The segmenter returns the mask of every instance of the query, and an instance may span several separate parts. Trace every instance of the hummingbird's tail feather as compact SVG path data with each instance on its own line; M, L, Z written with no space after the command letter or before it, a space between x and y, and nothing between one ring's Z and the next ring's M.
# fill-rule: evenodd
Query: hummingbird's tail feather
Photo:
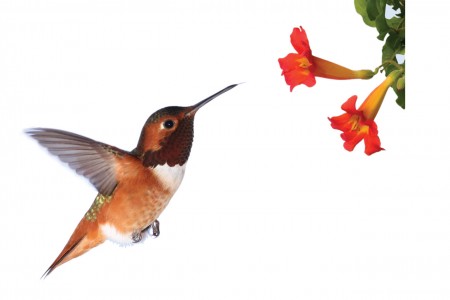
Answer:
M99 235L97 230L92 231L88 234L87 228L93 223L89 224L84 218L79 224L75 230L71 237L61 252L55 260L50 266L44 273L40 279L45 279L48 275L54 271L54 269L74 258L78 257L91 249L104 242L105 238L101 235Z
M69 254L77 247L84 238L84 235L82 238L73 244L74 245L69 246L69 242L60 254L50 266L44 273L41 277L41 279L43 279L47 277L55 268L62 264L65 259L68 258Z

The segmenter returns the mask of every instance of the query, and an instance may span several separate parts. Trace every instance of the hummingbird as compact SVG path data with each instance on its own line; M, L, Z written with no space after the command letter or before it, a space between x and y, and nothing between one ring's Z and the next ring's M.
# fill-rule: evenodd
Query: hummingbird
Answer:
M46 277L58 267L108 240L124 245L129 245L140 242L145 234L156 237L160 234L158 218L182 182L193 142L194 130L194 118L198 110L213 99L237 86L233 84L194 105L186 107L170 106L156 111L147 120L142 129L137 146L131 151L126 151L110 145L73 133L57 129L43 128L34 128L26 130L27 134L79 174L87 178L98 191L93 203L84 215L61 252L41 277Z

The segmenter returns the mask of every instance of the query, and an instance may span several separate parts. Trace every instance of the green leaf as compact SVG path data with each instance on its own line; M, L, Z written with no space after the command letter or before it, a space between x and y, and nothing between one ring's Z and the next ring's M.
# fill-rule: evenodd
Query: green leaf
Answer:
M379 33L378 37L377 38L382 41L383 41L386 35L390 30L390 28L383 13L378 16L375 21L376 23L376 27Z
M386 19L386 22L387 24L391 29L396 31L399 30L400 27L404 19L403 18L393 17L390 19Z
M378 17L379 15L383 13L384 16L384 9L386 1L387 0L368 0L366 1L367 5L367 14L370 20L375 21ZM383 7L381 2L384 2L384 6Z
M405 89L404 89L400 91L396 90L397 97L396 102L401 108L405 109Z
M366 6L367 14L370 20L375 21L376 18L379 14L376 4L376 2L372 0L368 0L366 1L367 7Z
M385 61L394 60L396 55L403 47L404 49L403 44L404 40L401 37L401 36L393 32L391 32L391 33L386 40L385 44L382 49L382 63L387 62Z
M395 52L393 48L392 37L392 35L390 35L387 39L383 47L382 48L382 63L391 60L395 57Z
M367 14L367 0L354 0L355 10L356 8L357 13L361 15L365 24L371 27L375 27L375 22L371 20Z

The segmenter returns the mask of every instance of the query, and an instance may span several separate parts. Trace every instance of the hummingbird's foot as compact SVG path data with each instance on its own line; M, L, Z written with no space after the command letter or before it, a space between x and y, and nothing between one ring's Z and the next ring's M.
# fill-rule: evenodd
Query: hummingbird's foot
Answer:
M148 234L154 238L156 238L160 235L159 222L160 221L156 220L154 222L147 227L144 231L147 230Z
M133 243L137 243L141 241L142 239L142 235L140 231L138 232L134 232L132 235L132 239Z
M160 224L158 220L157 219L149 226L151 226L153 238L154 236L155 238L159 236L160 234L159 224Z

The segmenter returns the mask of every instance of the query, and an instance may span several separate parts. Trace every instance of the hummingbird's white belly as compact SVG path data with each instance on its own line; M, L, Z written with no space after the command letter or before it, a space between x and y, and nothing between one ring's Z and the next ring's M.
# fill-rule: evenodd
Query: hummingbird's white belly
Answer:
M152 170L167 192L156 201L160 204L153 207L152 211L148 211L148 216L141 216L146 219L149 219L145 221L146 225L141 228L135 228L134 231L126 232L120 232L112 223L105 223L100 225L100 230L107 239L122 245L129 245L135 243L133 239L133 233L141 231L152 223L158 218L167 205L174 194L176 192L182 181L184 176L186 164L182 165L183 166L178 165L171 167L167 164L163 165L158 165ZM156 200L155 198L154 191L148 190L147 194L151 195L152 200Z
M105 237L109 240L113 242L117 243L121 245L128 245L133 244L132 234L126 234L119 232L115 226L109 223L105 223L105 224L100 225L100 229Z

